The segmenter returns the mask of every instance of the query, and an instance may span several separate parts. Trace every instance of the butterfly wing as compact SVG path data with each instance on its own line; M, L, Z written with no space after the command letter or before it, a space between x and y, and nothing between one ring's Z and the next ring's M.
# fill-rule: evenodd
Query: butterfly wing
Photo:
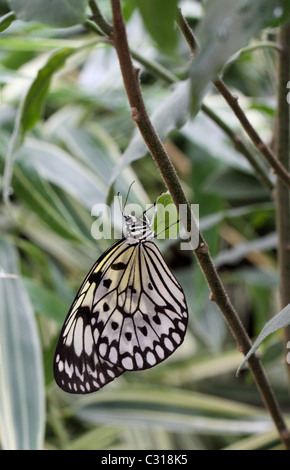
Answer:
M114 306L110 311L103 326L102 332L99 339L99 351L101 358L125 370L140 370L150 368L161 362L171 355L183 341L187 326L188 310L183 290L167 266L160 252L154 242L146 240L134 242L127 240L126 244L131 245L130 256L125 263L119 263L118 268L121 275L114 294L114 301L110 303L111 298L107 303ZM96 303L97 310L102 310L103 299Z
M54 357L54 376L57 383L64 391L71 393L89 393L99 389L111 381L116 377L123 373L122 369L102 359L99 354L98 347L99 336L102 331L102 325L94 309L94 305L97 291L103 295L106 295L108 283L104 282L103 274L116 257L118 258L124 240L119 240L108 249L98 260L91 269L80 288L68 313L61 331Z
M169 357L183 341L187 324L187 305L181 286L170 271L156 245L151 241L130 238L119 241L113 245L102 255L86 277L70 309L61 332L56 350L54 364L54 373L56 381L63 390L72 393L89 393L99 389L127 370L140 370L152 367Z

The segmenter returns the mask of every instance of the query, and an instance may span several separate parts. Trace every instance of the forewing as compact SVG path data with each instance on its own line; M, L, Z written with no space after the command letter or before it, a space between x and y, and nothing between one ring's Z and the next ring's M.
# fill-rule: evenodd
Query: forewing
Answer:
M98 390L116 377L123 373L122 369L116 365L102 359L99 354L98 343L100 335L102 331L103 321L99 318L98 313L94 308L97 296L104 296L108 298L107 292L113 281L109 282L106 274L109 266L114 263L114 260L119 258L124 240L120 240L109 248L99 259L92 268L82 284L68 313L61 331L56 350L54 360L54 374L57 384L64 390L71 393L89 393ZM118 279L114 279L114 283L118 283Z

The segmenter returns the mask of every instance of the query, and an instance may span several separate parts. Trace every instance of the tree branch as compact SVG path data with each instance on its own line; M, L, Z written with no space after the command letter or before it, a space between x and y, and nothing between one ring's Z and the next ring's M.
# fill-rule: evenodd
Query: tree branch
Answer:
M114 30L112 38L119 60L125 86L131 108L131 113L166 184L178 209L180 204L186 204L189 227L194 218L174 168L148 116L142 96L139 81L138 72L133 65L128 44L125 26L122 14L120 0L111 0ZM208 248L200 232L199 233L199 243L194 252L211 290L213 298L217 304L237 342L238 347L244 354L251 348L251 342L236 312L218 275L209 253ZM277 402L259 359L254 354L249 361L249 365L261 394L277 428L281 438L287 449L290 449L290 436Z

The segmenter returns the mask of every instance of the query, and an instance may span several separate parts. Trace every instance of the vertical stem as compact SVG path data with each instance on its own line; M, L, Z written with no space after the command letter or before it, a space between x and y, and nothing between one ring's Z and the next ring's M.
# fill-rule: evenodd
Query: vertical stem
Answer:
M275 143L276 143L276 150L277 158L288 172L290 168L290 118L289 111L290 105L287 101L287 92L288 94L287 84L290 79L290 22L280 27L279 39L281 46L281 52L278 57L278 95ZM289 284L290 280L290 193L289 188L284 185L279 178L277 180L276 198L277 204L277 228L279 241L278 250L280 285L280 295L281 309L290 303L290 288ZM284 329L285 346L290 345L290 325ZM287 368L290 386L290 364L287 364Z

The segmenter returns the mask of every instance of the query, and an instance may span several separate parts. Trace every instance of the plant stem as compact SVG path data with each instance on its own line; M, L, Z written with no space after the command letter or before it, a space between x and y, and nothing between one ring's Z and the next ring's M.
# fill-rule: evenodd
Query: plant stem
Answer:
M290 127L289 104L287 101L287 94L288 92L287 85L290 78L290 23L281 26L279 36L279 40L282 50L278 58L278 90L276 128L275 137L276 153L281 164L289 171L290 167ZM280 276L280 297L281 309L290 303L290 291L289 287L290 273L290 190L278 180L276 192L277 210L277 227L279 243L278 246L279 272ZM290 328L288 325L284 330L285 347L290 341ZM288 376L290 385L290 364L287 364Z
M192 58L195 54L198 48L198 44L196 39L185 17L183 16L181 8L178 8L176 21L191 50Z
M95 1L96 0L88 0L88 3L92 12L92 17L91 15L90 20L94 21L101 30L106 36L110 37L113 31L112 25L110 24L102 14L98 6Z
M126 31L121 8L120 0L111 0L114 30L112 38L119 60L124 83L131 109L131 113L166 184L178 209L180 204L186 204L187 210L188 229L194 219L191 209L183 191L180 182L173 166L149 118L143 99L140 87L138 72L133 65L127 39ZM230 300L212 261L207 245L199 231L199 246L194 248L194 252L211 290L213 300L217 304L237 342L238 347L244 354L251 348L251 342ZM249 365L261 394L286 448L290 450L290 436L277 402L262 366L257 356L253 355L249 360Z

